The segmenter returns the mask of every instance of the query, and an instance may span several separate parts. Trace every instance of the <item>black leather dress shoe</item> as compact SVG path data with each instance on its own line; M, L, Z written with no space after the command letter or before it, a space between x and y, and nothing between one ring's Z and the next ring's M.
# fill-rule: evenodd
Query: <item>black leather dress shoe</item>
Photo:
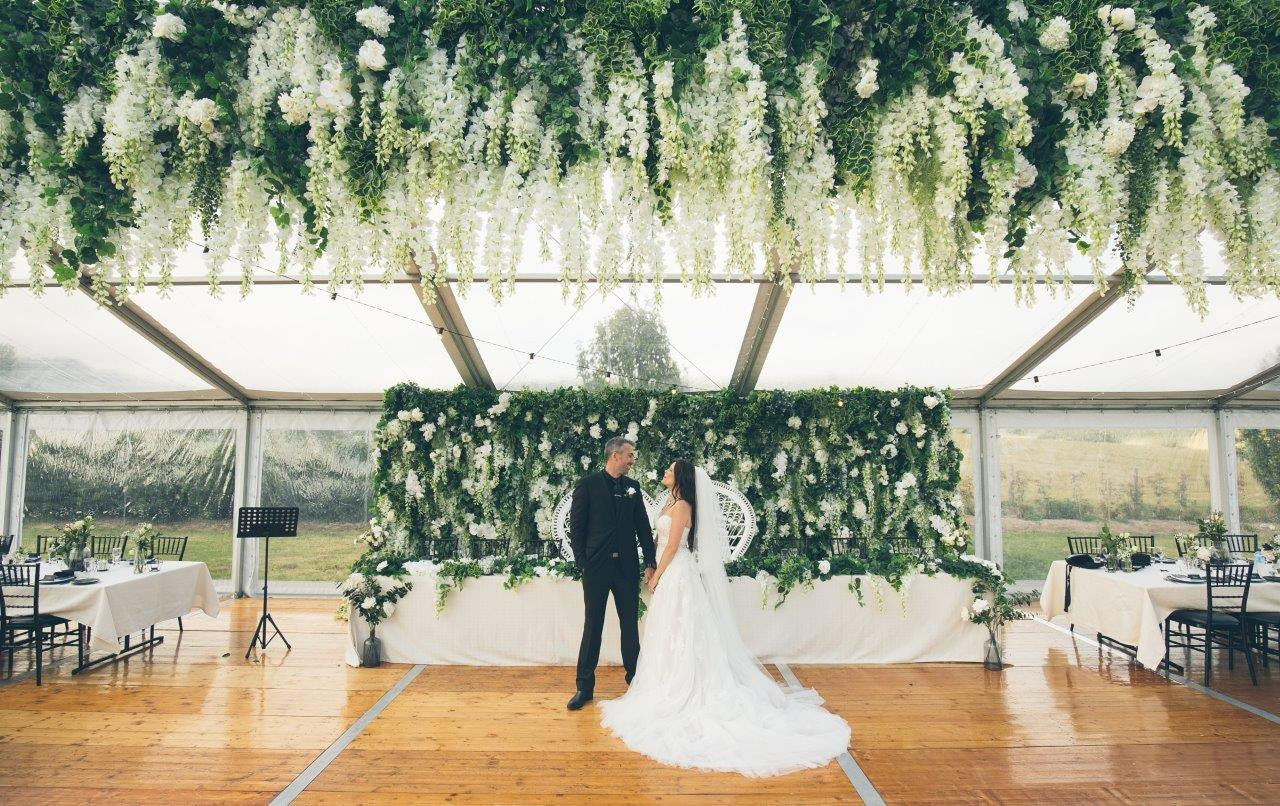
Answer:
M588 692L577 691L567 704L567 708L572 711L580 709L593 699L593 694Z

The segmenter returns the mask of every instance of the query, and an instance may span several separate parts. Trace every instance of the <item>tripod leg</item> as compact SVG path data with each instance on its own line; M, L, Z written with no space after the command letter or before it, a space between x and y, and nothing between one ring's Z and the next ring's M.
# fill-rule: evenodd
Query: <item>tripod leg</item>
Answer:
M266 618L269 620L276 632L285 644L287 648L291 650L291 645L278 626L271 615L267 614ZM265 624L264 626L264 635L265 633Z
M262 644L264 648L266 643L265 636L265 620L261 617L255 629L253 637L245 654L245 659L248 659L250 655L259 642L259 634L262 633Z

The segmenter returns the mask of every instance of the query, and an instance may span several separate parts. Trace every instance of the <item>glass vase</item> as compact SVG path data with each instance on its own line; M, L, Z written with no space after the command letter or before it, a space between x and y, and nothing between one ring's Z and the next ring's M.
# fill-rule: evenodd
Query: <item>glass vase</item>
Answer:
M985 646L984 662L983 664L985 669L993 671L1000 671L1003 669L1002 652L995 630L989 628L989 636Z
M143 552L135 547L133 554L133 558L132 569L134 574L140 574L144 572L145 568L145 557Z
M380 640L376 636L376 628L371 628L370 634L362 644L361 653L361 667L376 667L380 665Z

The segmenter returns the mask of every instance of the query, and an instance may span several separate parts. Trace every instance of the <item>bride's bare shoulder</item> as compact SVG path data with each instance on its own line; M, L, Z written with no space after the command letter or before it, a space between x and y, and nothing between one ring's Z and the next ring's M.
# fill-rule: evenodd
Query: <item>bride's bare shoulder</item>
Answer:
M678 513L687 516L691 513L691 508L688 502L682 499L673 502L669 510L673 513Z

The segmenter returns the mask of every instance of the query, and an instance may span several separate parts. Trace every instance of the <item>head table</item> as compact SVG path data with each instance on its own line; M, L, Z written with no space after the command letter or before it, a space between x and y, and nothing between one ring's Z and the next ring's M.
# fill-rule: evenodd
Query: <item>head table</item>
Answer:
M1073 568L1070 576L1071 594L1070 620L1076 625L1085 627L1111 639L1137 648L1136 659L1147 667L1156 668L1164 659L1164 639L1162 629L1165 618L1176 609L1204 609L1206 605L1206 589L1204 581L1194 584L1175 582L1164 577L1174 569L1172 565L1153 565L1135 572L1108 572L1103 569ZM1052 563L1041 597L1041 605L1045 618L1050 619L1067 613L1064 605L1066 589L1066 562L1060 560ZM1254 581L1251 585L1247 607L1248 611L1280 611L1280 583Z
M161 561L158 570L134 574L131 562L114 563L109 571L88 573L100 581L95 584L83 585L42 583L40 587L40 609L42 613L61 617L90 629L90 648L113 653L120 649L120 639L165 621L179 618L198 608L210 616L217 616L220 608L213 581L206 565L201 562ZM42 565L42 573L48 566Z
M909 574L898 592L881 576L836 576L792 591L780 607L762 603L765 590L754 578L731 578L731 600L740 629L751 651L764 662L828 663L981 662L987 630L966 620L961 612L973 599L972 582L940 573L934 576ZM394 614L377 627L382 659L391 662L470 665L571 665L576 662L583 625L583 594L580 582L552 577L530 579L513 590L504 589L505 576L489 576L467 580L461 589L450 593L441 611L437 613L437 576L428 572L409 575L414 588L396 604ZM619 630L614 607L608 606L600 662L615 665L620 663ZM348 664L359 665L359 647L369 634L369 625L352 612L349 622ZM851 588L856 583L864 603Z

